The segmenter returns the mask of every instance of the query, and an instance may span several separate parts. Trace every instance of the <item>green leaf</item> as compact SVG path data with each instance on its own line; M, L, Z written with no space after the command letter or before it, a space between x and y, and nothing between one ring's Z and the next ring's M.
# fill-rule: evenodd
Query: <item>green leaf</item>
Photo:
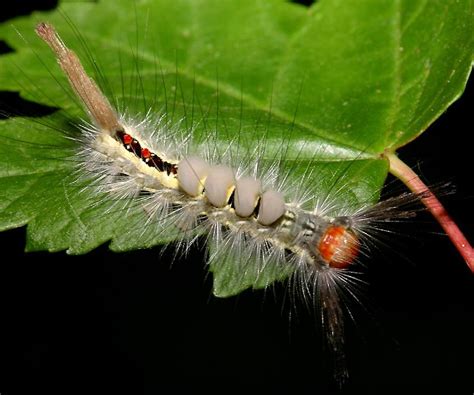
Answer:
M54 24L66 43L75 50L115 105L131 114L162 110L184 129L192 130L196 141L207 145L206 136L213 135L213 144L224 149L236 139L251 148L264 139L265 149L261 159L272 161L285 148L285 164L296 181L311 167L313 176L305 180L319 197L330 194L341 209L376 200L388 170L387 162L379 156L386 150L393 151L418 136L462 93L471 68L473 44L473 2L469 0L321 0L310 8L275 0L192 0L122 1L66 2L62 5L63 13L39 13L13 21L21 36L8 24L0 25L0 35L16 52L0 57L0 90L19 91L23 98L59 109L50 116L39 118L16 117L0 122L0 230L28 224L27 250L66 250L73 254L82 254L109 240L112 249L119 251L148 247L176 239L178 231L154 223L144 235L142 229L146 216L139 204L124 211L114 210L113 201L93 199L81 183L73 182L75 142L65 137L78 134L72 122L86 117L67 85L50 51L33 33L36 22L45 20ZM216 295L223 296L235 294L248 287L261 288L289 274L279 270L247 271L239 277L235 266L217 262L210 267L214 274Z

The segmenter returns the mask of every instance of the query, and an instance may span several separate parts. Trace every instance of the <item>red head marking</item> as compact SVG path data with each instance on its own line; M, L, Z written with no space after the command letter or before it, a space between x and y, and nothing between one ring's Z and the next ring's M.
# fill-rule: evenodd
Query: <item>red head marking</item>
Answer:
M359 242L354 232L343 226L331 225L326 230L320 240L318 250L322 258L328 263L330 267L342 269L347 267L354 261L358 254L359 248Z
M126 145L130 145L132 141L132 137L128 134L124 134L123 137L123 143Z

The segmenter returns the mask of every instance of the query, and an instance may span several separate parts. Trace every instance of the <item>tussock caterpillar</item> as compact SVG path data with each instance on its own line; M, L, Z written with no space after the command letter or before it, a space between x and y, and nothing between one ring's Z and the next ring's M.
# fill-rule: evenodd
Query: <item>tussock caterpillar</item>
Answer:
M370 148L363 149L345 168L334 171L329 163L320 171L316 162L325 155L330 156L326 147L315 149L306 143L296 145L294 140L264 139L245 142L247 131L235 132L231 129L210 128L195 141L191 137L196 124L217 120L225 110L225 106L217 107L216 116L188 114L177 121L172 108L153 109L144 115L120 107L113 94L109 99L101 90L111 90L98 65L96 78L89 78L79 61L48 24L40 24L36 31L53 49L79 100L90 118L75 127L76 134L68 136L70 151L65 150L56 158L73 165L74 172L61 181L73 185L75 189L64 187L66 199L71 199L71 206L64 209L79 223L82 233L77 231L71 252L81 252L97 242L97 234L90 241L87 235L88 221L109 221L113 218L128 223L129 230L114 240L115 249L128 249L126 238L138 237L146 247L159 240L178 241L177 249L186 252L192 251L192 244L204 237L210 247L208 261L214 274L233 266L215 293L225 296L235 293L239 282L242 287L266 288L276 280L289 277L289 294L295 304L302 300L319 313L331 349L335 352L337 373L343 377L346 373L342 362L343 314L344 299L356 296L359 279L352 269L359 259L363 262L371 252L375 239L388 228L386 223L413 216L413 204L428 197L429 192L408 193L376 203L376 194L369 199L357 199L358 186L351 185L349 194L343 195L353 173L361 170ZM138 78L127 95L139 97L148 72L136 67ZM313 149L316 160L308 160L302 172L287 165ZM180 105L179 96L186 93L177 78L173 93L173 106ZM83 207L89 207L90 212L77 210L76 197L84 198ZM225 147L217 134L230 134L230 142ZM319 172L323 188L309 184L316 179ZM107 209L100 207L104 199L110 199ZM155 59L158 66L153 72L160 78L159 61ZM271 144L272 162L265 151ZM217 80L218 92L225 89ZM127 77L126 73L119 73L122 79ZM104 242L111 237L104 233ZM49 244L46 239L38 243ZM350 195L357 195L353 202Z

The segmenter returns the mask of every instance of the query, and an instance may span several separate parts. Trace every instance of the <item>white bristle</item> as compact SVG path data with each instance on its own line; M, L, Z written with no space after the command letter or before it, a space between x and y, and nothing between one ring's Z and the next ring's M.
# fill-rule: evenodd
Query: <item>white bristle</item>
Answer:
M203 159L196 157L186 157L179 162L177 179L182 190L191 196L197 196L202 193L205 181L209 171L209 166Z
M234 171L230 167L224 166L214 166L209 169L208 175L204 184L206 197L213 206L218 207L224 207L227 203L230 196L233 190L235 182Z
M259 197L261 193L261 181L250 177L242 177L236 181L235 195L234 200L235 210L237 214L242 217L247 217L251 215L254 211L258 202Z
M258 222L262 224L267 226L272 224L282 217L286 210L285 205L285 201L282 194L280 192L272 190L264 192L260 200L260 208L258 216Z

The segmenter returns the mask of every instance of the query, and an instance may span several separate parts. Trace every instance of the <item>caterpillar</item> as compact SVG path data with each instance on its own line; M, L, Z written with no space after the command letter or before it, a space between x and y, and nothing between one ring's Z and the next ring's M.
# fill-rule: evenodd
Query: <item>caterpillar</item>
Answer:
M150 213L151 217L168 217L174 213L186 212L185 217L191 218L191 224L180 225L185 229L196 229L199 216L206 216L206 228L226 228L233 237L247 237L253 241L256 250L262 250L267 241L278 256L277 260L295 260L295 266L306 265L315 267L317 271L329 268L345 268L355 259L359 246L354 230L357 225L351 223L350 218L343 216L331 219L312 211L303 210L300 203L292 202L286 203L281 192L268 188L263 192L261 180L250 176L236 177L236 171L223 165L212 166L198 156L189 156L179 159L168 159L151 139L143 136L153 133L127 124L119 118L93 82L86 75L75 55L64 45L51 26L42 23L37 29L38 35L51 46L77 94L85 104L94 126L84 130L84 147L80 155L82 159L81 167L86 169L88 174L95 174L101 186L119 197L147 192L153 196L152 201L155 209ZM163 130L164 134L170 133L169 129L158 124L153 132ZM172 218L172 222L182 223L189 221ZM285 253L290 254L288 258L283 257ZM160 142L162 135L155 138ZM221 233L218 229L210 232ZM360 216L367 216L363 211Z
M318 207L310 209L303 208L304 199L292 199L290 188L278 180L278 169L271 169L266 174L245 164L239 168L232 164L231 158L213 158L211 154L194 154L192 144L177 143L178 152L170 154L171 146L166 140L176 140L173 128L160 117L150 122L119 116L93 82L80 69L80 63L73 66L64 66L66 73L75 69L80 74L69 76L75 90L85 104L91 123L81 127L82 136L74 142L82 149L77 155L79 165L78 170L97 190L98 195L112 197L117 211L125 211L130 202L138 202L152 223L163 222L165 230L177 224L186 251L199 234L207 234L208 242L220 244L209 259L235 261L236 265L252 258L256 266L262 268L273 265L282 269L289 268L294 274L290 279L305 299L313 303L316 297L323 313L323 320L333 348L337 353L343 330L338 295L335 291L341 283L350 290L351 272L346 269L367 252L371 228L388 221L412 216L413 210L404 211L403 207L418 200L420 195L407 194L397 198L373 204L335 216ZM40 25L38 31L66 62L74 62L72 54L47 25Z
M91 177L99 192L105 192L118 201L128 202L142 195L146 195L145 209L152 221L159 223L166 229L176 225L182 231L186 251L195 239L195 234L208 234L209 243L218 245L209 260L238 266L244 272L248 261L255 265L257 274L268 266L295 273L291 281L296 282L303 298L320 303L322 319L327 328L331 348L338 354L343 333L342 314L337 288L343 285L350 290L353 276L347 268L354 263L362 247L361 240L374 224L412 216L414 212L402 210L404 206L418 200L420 196L409 193L365 207L350 215L330 216L320 207L309 210L303 208L303 202L288 199L279 189L261 181L271 179L272 175L249 175L244 166L236 170L220 163L212 164L200 157L192 154L172 156L163 148L163 143L172 131L168 125L159 122L150 128L146 123L131 124L117 114L93 80L88 77L76 55L63 42L51 25L40 23L35 31L53 50L74 91L84 104L91 121L89 126L82 127L81 150L78 155L79 173ZM337 366L337 375L343 379L346 373L343 366ZM192 150L181 143L182 152Z

